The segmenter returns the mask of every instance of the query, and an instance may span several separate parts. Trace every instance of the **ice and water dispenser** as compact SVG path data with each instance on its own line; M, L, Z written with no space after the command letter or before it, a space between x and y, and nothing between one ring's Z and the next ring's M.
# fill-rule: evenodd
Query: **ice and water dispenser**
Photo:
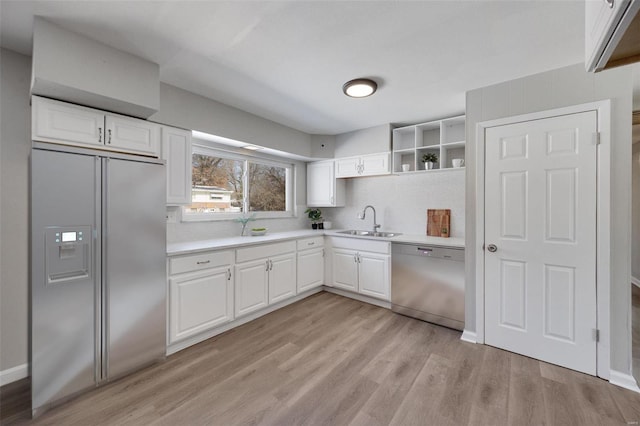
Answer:
M91 277L91 260L92 256L91 243L91 226L78 226L76 227L52 227L46 229L45 240L46 259L45 262L45 272L47 280L47 284L54 284L82 279L86 279Z

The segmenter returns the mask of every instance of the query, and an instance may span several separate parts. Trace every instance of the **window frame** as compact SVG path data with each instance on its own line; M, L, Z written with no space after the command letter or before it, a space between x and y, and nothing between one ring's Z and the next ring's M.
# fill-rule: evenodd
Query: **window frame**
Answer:
M290 218L296 217L295 204L295 179L296 165L293 163L268 159L255 155L248 155L222 149L218 148L213 148L205 145L193 144L192 149L191 156L195 155L193 154L210 156L243 162L243 198L242 202L243 208L243 212L219 212L197 213L187 213L186 210L190 206L182 206L181 211L181 222L218 221L228 221L247 216L255 215L255 219ZM285 198L286 202L285 211L250 211L249 208L249 163L259 164L266 166L284 168L286 172L285 177L286 181Z

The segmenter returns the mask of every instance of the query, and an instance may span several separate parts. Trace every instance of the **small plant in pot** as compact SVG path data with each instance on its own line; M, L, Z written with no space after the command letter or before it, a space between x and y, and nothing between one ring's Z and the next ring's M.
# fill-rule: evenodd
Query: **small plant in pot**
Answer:
M425 165L425 170L429 170L433 169L434 165L434 164L438 162L438 158L437 154L429 152L430 153L425 153L422 157L422 161Z
M319 209L314 209L308 208L305 212L308 216L308 217L312 222L312 229L323 229L322 224L322 219L321 210Z

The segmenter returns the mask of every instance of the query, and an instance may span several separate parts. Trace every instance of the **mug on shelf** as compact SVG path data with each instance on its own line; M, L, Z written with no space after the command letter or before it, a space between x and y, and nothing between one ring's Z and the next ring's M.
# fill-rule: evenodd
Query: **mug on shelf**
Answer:
M464 159L456 158L457 159L452 159L452 163L453 167L458 168L464 166Z
M410 164L402 164L402 171L405 172L409 172L410 170Z

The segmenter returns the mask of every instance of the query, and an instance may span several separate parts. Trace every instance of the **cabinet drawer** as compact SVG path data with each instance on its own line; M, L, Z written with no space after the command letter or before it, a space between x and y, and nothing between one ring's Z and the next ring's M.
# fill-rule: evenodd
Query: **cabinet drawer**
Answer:
M169 274L173 275L181 273L195 271L232 264L233 262L233 251L212 251L214 252L209 252L170 258L169 263Z
M345 237L330 237L332 247L336 248L340 248L358 251L363 251L384 254L391 254L391 243L387 241L377 241Z
M297 240L297 251L321 247L324 245L324 237L310 237L312 238L308 238Z
M236 263L244 262L278 255L293 252L296 250L296 241L295 240L278 243L258 245L239 249L236 250Z

